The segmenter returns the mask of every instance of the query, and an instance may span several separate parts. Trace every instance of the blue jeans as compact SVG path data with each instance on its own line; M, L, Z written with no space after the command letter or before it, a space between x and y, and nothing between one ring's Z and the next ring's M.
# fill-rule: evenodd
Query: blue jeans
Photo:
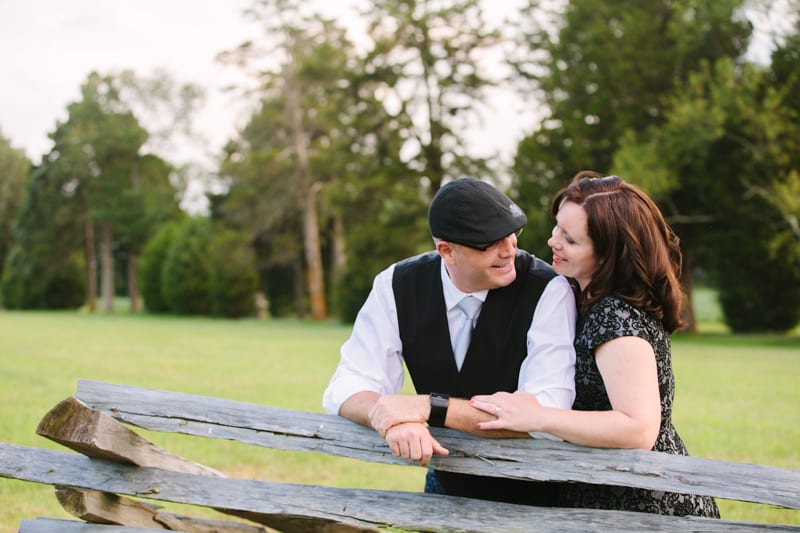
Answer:
M445 494L445 491L441 483L437 477L433 469L428 469L425 480L424 492L434 494Z

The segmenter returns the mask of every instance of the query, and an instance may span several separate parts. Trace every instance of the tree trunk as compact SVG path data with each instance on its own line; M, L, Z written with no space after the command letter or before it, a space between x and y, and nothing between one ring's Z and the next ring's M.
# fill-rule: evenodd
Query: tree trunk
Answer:
M96 258L95 253L95 246L94 225L90 218L86 218L85 225L86 268L87 284L87 308L90 313L96 312L97 287Z
M316 191L311 182L311 174L309 161L306 145L306 137L303 127L302 111L300 103L299 89L288 73L287 78L287 100L292 122L293 144L294 152L297 157L298 168L300 180L300 198L303 215L303 236L305 255L308 270L307 281L309 293L311 319L316 320L323 320L327 315L324 277L316 202Z
M293 263L294 267L294 290L295 296L296 316L299 318L304 318L306 310L305 299L305 283L303 263L302 258L298 253Z
M113 312L113 306L114 287L113 276L112 232L110 223L104 222L101 227L101 248L102 252L101 259L101 288L103 303L103 308L105 312Z
M697 333L697 325L693 299L694 282L693 273L693 262L685 253L683 268L681 275L681 284L686 295L686 299L681 318L685 325L682 329L682 331L693 334Z
M337 215L333 219L333 232L332 243L333 253L332 264L333 272L332 279L339 280L344 270L347 260L347 256L345 236L344 223L342 217Z
M332 285L331 298L335 307L339 307L341 300L341 294L342 278L346 267L347 257L344 221L341 216L335 215L333 218L333 225L331 237L330 278L329 278Z
M140 304L138 292L138 280L137 269L138 255L129 253L127 260L127 282L130 305L131 312L138 313L140 310Z
M308 281L311 319L320 320L327 318L327 309L321 249L319 234L319 227L316 206L316 200L315 187L307 187L304 205L304 240L308 273Z

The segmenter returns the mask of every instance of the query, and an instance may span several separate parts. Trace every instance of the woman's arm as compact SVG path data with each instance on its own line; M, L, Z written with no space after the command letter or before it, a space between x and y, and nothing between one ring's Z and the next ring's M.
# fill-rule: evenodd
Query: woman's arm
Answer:
M655 357L652 347L647 341L638 337L622 337L606 342L597 348L595 355L597 365L604 382L613 409L609 411L576 411L541 406L533 395L521 392L512 394L502 393L486 396L477 396L470 402L473 406L493 415L496 411L497 420L479 423L477 428L490 430L503 429L531 432L546 432L575 444L595 447L652 449L658 434L661 418L661 406Z

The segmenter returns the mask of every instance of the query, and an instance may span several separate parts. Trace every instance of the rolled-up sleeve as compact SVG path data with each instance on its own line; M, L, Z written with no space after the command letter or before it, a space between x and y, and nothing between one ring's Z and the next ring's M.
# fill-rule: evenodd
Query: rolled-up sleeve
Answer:
M566 279L562 276L556 276L548 284L543 292L535 310L527 338L528 355L521 366L519 380L519 390L534 394L543 406L571 409L575 396L575 385L574 381L576 356L573 342L575 333L576 317L576 306L573 291Z
M402 356L402 344L399 337L392 284L393 266L380 273L375 279L371 292L358 314L350 337L342 346L340 352L340 361L323 395L323 407L327 413L337 415L342 404L353 394L364 391L372 391L381 394L395 394L402 389L404 378L404 370Z

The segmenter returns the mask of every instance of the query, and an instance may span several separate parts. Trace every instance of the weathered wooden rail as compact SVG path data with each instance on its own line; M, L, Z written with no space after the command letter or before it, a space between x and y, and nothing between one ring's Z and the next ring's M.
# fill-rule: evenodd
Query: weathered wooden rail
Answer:
M80 380L75 396L64 400L44 416L36 432L81 453L77 454L0 443L0 476L53 485L63 507L84 522L47 519L25 520L19 527L20 532L131 532L156 528L198 532L267 532L267 528L301 532L368 531L390 527L416 531L664 531L687 530L718 531L800 531L800 526L748 523L690 517L672 517L630 512L532 507L421 493L340 488L228 478L216 470L161 449L136 433L129 425L151 430L238 441L263 447L321 453L386 464L411 464L392 455L386 444L375 432L339 417L165 391ZM800 471L764 466L632 450L608 450L580 447L561 442L529 439L484 440L454 430L432 430L451 453L449 457L435 457L432 463L437 469L499 477L612 484L687 493L800 509ZM206 506L239 518L231 521L209 521L162 512L142 499Z

